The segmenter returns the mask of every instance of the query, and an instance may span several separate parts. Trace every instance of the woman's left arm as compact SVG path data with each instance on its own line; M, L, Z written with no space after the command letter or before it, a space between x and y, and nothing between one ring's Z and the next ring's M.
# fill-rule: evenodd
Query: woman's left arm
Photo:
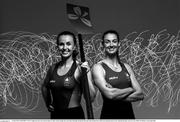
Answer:
M141 100L145 99L144 98L144 94L143 93L140 85L135 77L135 75L133 71L129 65L128 64L124 64L128 72L129 72L131 81L132 87L134 90L133 94L132 92L128 97L126 97L125 101L135 102Z
M83 67L87 69L87 76L89 88L91 100L91 102L93 102L96 96L96 90L94 86L94 82L92 78L91 70L88 64L88 62L85 62L81 64L81 67ZM79 71L78 75L79 73L78 78L78 79L82 76L82 72L80 67L79 68L78 67Z

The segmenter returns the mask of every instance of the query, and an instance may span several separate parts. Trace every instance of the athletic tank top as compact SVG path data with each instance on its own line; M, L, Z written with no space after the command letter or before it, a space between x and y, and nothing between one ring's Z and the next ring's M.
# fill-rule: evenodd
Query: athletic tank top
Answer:
M124 88L131 87L131 84L130 75L127 70L123 63L120 63L120 64L122 68L123 69L119 72L114 71L106 64L102 62L102 66L104 69L106 73L105 79L107 82L108 83L112 85L112 87L117 88L123 89Z
M132 102L129 102L121 100L113 100L106 97L102 94L103 101L103 105L101 113L101 118L122 119L126 119L135 118L134 115L133 109L131 103ZM107 83L109 83L112 87L117 88L123 89L124 88L130 87L132 86L131 84L130 75L127 70L123 63L120 62L122 69L120 72L113 71L108 65L102 62L102 66L104 69L106 73L105 79Z
M75 61L74 61L71 67L67 73L65 75L59 76L57 73L58 66L55 66L54 70L52 72L51 80L50 80L48 85L51 91L53 100L53 104L55 111L61 110L63 109L67 109L73 92L76 86L77 88L79 84L79 82L78 84L74 77L74 73L77 67L77 65Z

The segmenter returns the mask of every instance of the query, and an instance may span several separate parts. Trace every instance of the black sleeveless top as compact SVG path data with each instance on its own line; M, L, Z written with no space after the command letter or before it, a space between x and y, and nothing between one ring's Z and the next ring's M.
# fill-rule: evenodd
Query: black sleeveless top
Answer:
M74 61L71 67L67 73L65 75L59 76L57 73L58 66L55 66L54 70L52 72L51 80L49 81L48 86L51 91L53 100L53 104L55 111L61 110L63 109L67 109L73 92L76 87L78 87L79 83L75 80L74 75L75 69L76 71L77 65L75 61Z
M132 107L131 102L129 102L121 100L113 100L106 97L102 94L103 101L103 105L101 114L101 118L120 119L128 119L135 118L134 115ZM123 89L124 88L130 87L132 86L131 84L130 75L127 70L123 63L120 62L122 69L120 72L113 71L108 65L102 62L101 64L104 69L106 73L105 78L106 82L110 84L112 87L117 88Z
M119 88L121 89L129 87L131 87L131 83L130 76L128 72L123 63L120 63L121 67L122 67L122 71L120 72L113 71L109 66L104 63L102 63L102 65L106 73L105 80L115 88Z

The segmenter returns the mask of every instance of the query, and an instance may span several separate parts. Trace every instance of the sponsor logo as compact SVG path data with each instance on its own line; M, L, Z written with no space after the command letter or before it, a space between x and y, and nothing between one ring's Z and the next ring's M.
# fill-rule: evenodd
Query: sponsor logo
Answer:
M57 81L53 80L50 80L50 83L55 83Z
M64 86L70 86L71 84L70 79L68 78L66 78L64 82Z
M108 80L114 80L119 78L117 76L113 76L108 78L110 79Z

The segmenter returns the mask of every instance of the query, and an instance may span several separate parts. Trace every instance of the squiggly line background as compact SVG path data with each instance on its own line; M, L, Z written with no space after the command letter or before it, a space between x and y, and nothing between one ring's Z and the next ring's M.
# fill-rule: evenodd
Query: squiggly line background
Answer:
M28 32L9 32L0 34L0 104L0 113L3 113L8 105L19 111L24 112L34 112L41 111L39 107L41 103L41 92L40 88L47 71L50 65L60 60L60 56L58 55L56 47L55 40L56 35L51 36L46 33L40 34L36 34ZM161 103L165 103L167 109L166 110L167 113L171 113L174 108L178 106L179 100L180 85L179 81L180 77L180 31L175 35L168 33L167 30L161 30L158 34L153 34L150 30L146 30L140 33L134 32L130 33L124 37L121 41L121 46L119 52L120 57L122 61L128 63L133 69L137 79L141 86L145 95L145 100L137 103L136 107L142 108L142 106L154 108L158 108L161 104ZM96 34L87 36L84 36L84 46L86 58L91 66L103 58L103 49L101 43L101 32ZM93 104L94 112L96 113L100 111L102 105L102 101L99 91L95 101Z
M46 74L46 72L49 66L50 65L58 60L58 55L55 54L54 37L50 37L46 34L38 35L32 33L26 32L7 32L9 33L4 33L0 35L0 88L1 106L0 111L3 112L7 105L9 105L21 111L26 112L33 111L37 108L39 103L39 99L41 94L40 90L41 84Z

